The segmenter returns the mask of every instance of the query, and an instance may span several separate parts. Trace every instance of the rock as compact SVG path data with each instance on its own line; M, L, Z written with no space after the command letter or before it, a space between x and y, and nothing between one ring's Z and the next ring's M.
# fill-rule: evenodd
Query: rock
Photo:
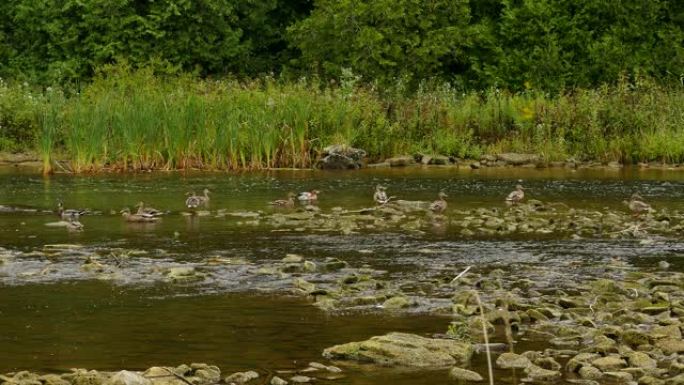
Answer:
M173 267L168 269L165 273L166 277L174 281L186 280L191 279L198 277L198 275L194 267Z
M513 353L507 352L502 354L497 358L496 363L500 368L505 369L515 368L519 369L523 369L530 365L531 363L527 357Z
M484 380L482 376L476 372L465 369L455 367L450 370L449 375L452 379L471 382L480 382Z
M664 270L668 270L670 266L670 264L666 261L659 261L658 264L659 269Z
M580 368L578 372L579 376L584 379L593 380L598 380L602 378L603 374L599 369L593 366L589 365L585 365Z
M552 357L542 357L535 360L534 364L545 369L559 371L563 367Z
M217 367L202 363L192 363L190 366L192 376L190 380L193 384L193 385L212 384L218 383L220 381L221 377L220 369Z
M626 367L627 363L621 358L617 356L606 356L608 357L603 357L596 359L592 361L592 365L603 371L617 370Z
M311 273L316 272L317 268L317 264L311 261L304 261L304 263L302 269L305 272Z
M387 160L387 164L388 162L391 167L403 167L415 164L415 159L411 156L399 156L388 159Z
M684 385L684 374L680 374L667 380L666 384L669 385Z
M670 325L666 326L659 326L654 328L649 334L652 338L657 339L667 338L672 339L682 339L682 334L680 329L678 325Z
M363 167L363 159L366 155L366 151L345 145L338 145L329 146L323 149L320 159L316 163L316 168L323 169L357 169Z
M634 379L632 374L626 372L614 371L609 371L604 373L604 377L608 379L611 383L614 382L621 382L626 383L630 382Z
M225 377L224 381L227 383L243 384L253 380L259 378L259 374L254 371L249 371L245 372L237 372Z
M315 291L316 287L313 283L307 281L301 278L295 278L293 281L293 286L307 293L311 293Z
M339 270L347 267L348 266L347 262L340 260L336 258L330 258L325 261L324 265L324 269L329 272L331 272Z
M663 339L656 342L655 345L658 349L659 348L667 355L675 353L684 353L684 340L678 339L680 340L672 339Z
M109 379L105 381L104 385L151 385L151 381L148 379L137 373L132 372L123 370L112 375Z
M94 370L88 371L84 369L77 369L73 372L64 375L61 377L69 381L74 385L102 385L107 379L104 375Z
M424 155L421 159L421 163L425 165L446 165L450 163L451 163L451 161L449 157L441 155Z
M290 378L290 381L293 383L308 383L312 381L312 378L308 377L309 376L298 375Z
M387 310L395 310L409 307L410 306L410 302L406 297L400 296L396 296L386 300L382 305L383 308Z
M67 381L63 379L58 375L54 374L49 374L39 377L39 379L40 383L44 385L69 385L71 384ZM0 382L2 382L1 378Z
M446 367L468 363L473 353L473 349L471 344L454 340L425 338L417 335L404 333L390 333L383 336L377 336L365 341L348 343L331 347L324 350L323 356L329 359L338 360L352 360L386 366L390 366L435 368Z
M649 337L645 333L638 330L628 330L623 332L620 338L621 338L622 342L633 347L634 347L650 343L649 342Z
M521 165L537 163L539 160L539 156L534 154L505 153L496 155L497 160L502 161L509 165L519 166Z
M288 383L288 382L277 376L275 376L271 379L270 384L273 385L287 385Z
M475 161L470 164L470 168L473 169L480 169L481 167L481 163L479 161Z
M281 262L286 263L300 263L304 261L304 259L302 256L295 254L287 254L281 261Z
M544 369L535 365L530 365L524 369L527 375L529 380L533 382L544 382L555 381L561 377L561 373L558 371Z
M646 369L655 369L657 366L657 362L647 354L642 352L634 352L627 355L628 362L631 367L634 367Z

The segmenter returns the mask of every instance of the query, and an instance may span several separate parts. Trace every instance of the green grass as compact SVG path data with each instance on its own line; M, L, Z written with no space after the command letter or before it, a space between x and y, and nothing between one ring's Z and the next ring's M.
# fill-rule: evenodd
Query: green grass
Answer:
M231 80L202 80L190 76L160 77L149 71L115 67L108 69L76 93L57 90L33 90L25 85L0 83L0 143L18 143L26 149L35 149L43 156L46 172L50 172L55 158L66 159L74 172L96 171L104 168L126 170L199 168L206 169L252 169L282 167L311 167L321 149L330 144L341 143L365 149L372 160L414 152L435 153L466 158L477 158L486 153L520 152L541 154L548 161L567 159L633 162L645 161L684 162L684 87L680 84L665 86L642 79L635 83L623 81L596 89L575 89L555 96L531 90L514 94L494 89L463 93L448 86L424 87L412 95L388 94L354 83L337 86L310 80L283 82L268 78L245 83Z

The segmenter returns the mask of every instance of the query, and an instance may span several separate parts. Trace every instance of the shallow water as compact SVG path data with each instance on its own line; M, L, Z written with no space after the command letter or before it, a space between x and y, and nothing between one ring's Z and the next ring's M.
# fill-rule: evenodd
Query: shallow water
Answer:
M336 206L355 210L370 206L374 185L387 184L389 194L412 200L432 200L440 189L449 193L450 210L483 207L504 207L502 199L521 179L531 198L580 208L622 210L621 200L638 191L656 207L684 210L684 173L658 170L577 170L492 169L469 171L446 168L414 168L336 173L296 171L243 174L212 173L73 176L61 175L48 178L9 170L0 171L0 204L30 210L0 214L0 246L18 255L11 265L0 268L0 372L17 370L60 371L73 366L107 370L202 362L218 365L226 372L251 369L274 370L300 368L309 361L318 360L324 347L394 331L405 331L427 335L444 332L450 319L426 314L389 314L380 310L327 314L301 299L279 293L257 294L265 283L236 275L230 268L212 271L211 279L194 284L174 284L145 279L141 269L152 264L194 264L216 255L243 259L253 265L279 260L288 253L297 253L315 261L334 256L358 267L366 265L396 278L449 279L469 265L481 271L499 268L530 272L532 280L538 266L583 266L576 271L562 270L557 274L576 274L578 280L588 274L600 275L604 264L617 256L633 265L650 268L661 260L668 260L676 271L684 270L684 243L679 235L653 241L543 238L465 239L451 230L408 233L399 228L346 235L305 231L274 232L267 226L245 226L243 217L183 217L184 192L212 189L211 210L271 212L266 202L283 197L289 191L322 190L319 207L326 213ZM74 253L48 257L30 254L48 244L79 244L87 251L105 255L110 249L147 251L132 260L121 276L109 281L97 281L79 269L85 254ZM372 383L427 384L446 379L446 371L414 372L351 370L340 383ZM59 198L69 207L88 208L101 214L83 217L84 231L76 233L44 225L57 219L51 212ZM171 213L158 224L143 226L124 223L117 211L142 201ZM483 358L477 357L474 365L481 368Z

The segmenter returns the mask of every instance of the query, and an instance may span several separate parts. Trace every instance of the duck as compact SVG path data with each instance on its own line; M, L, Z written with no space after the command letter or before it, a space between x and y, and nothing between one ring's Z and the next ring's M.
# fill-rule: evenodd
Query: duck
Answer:
M145 206L144 202L140 201L136 206L138 210L137 210L136 214L141 215L145 215L160 216L165 214L161 211L154 208L149 207L145 207Z
M522 201L523 200L525 196L523 185L517 184L515 190L508 194L508 195L505 199L506 203L509 204L516 204Z
M287 199L281 199L270 202L268 203L272 206L291 208L294 207L295 203L296 194L292 192L291 192L287 194Z
M318 197L318 194L321 192L318 190L313 190L309 192L302 192L298 195L297 199L301 202L304 203L308 203L317 201Z
M201 205L205 205L205 206L209 203L210 199L209 194L212 192L208 189L206 187L203 191L203 195L198 197Z
M447 208L447 203L445 199L449 196L444 192L443 191L438 194L438 199L432 203L430 204L429 209L434 213L443 213Z
M57 214L60 218L70 220L77 220L81 215L85 215L86 211L87 210L65 209L64 208L62 201L58 201L58 207Z
M122 215L127 222L138 223L149 223L158 221L158 217L150 214L140 213L132 214L128 208L126 208L121 211Z
M209 195L211 191L206 188L202 191L204 195L196 195L194 191L190 192L191 193L186 193L187 198L185 203L187 208L193 209L201 206L205 206L209 203L210 199Z
M386 193L386 187L379 185L377 185L373 196L373 200L379 205L384 205L390 201L393 197L388 197Z
M645 212L650 212L654 209L647 203L643 199L638 193L635 193L631 196L629 201L623 201L629 208L635 216L638 216Z
M82 231L84 227L84 226L81 222L76 219L69 219L65 221L65 225L64 225L67 229L69 231Z

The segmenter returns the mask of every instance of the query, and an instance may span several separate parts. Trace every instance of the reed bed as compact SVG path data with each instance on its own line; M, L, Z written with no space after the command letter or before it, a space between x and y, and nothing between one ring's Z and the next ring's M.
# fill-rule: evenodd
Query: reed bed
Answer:
M46 172L50 172L56 158L66 160L66 167L75 172L87 172L105 169L131 170L199 168L204 169L256 169L282 167L310 167L326 145L341 143L366 149L372 161L400 154L434 153L466 158L477 158L486 153L520 152L541 154L549 161L566 159L632 162L647 161L684 162L684 86L677 84L666 86L645 79L619 82L615 85L592 89L578 89L555 95L533 91L510 93L494 89L463 93L446 85L424 87L409 95L377 91L367 86L342 82L338 85L309 80L283 82L270 78L246 82L200 79L189 76L159 77L150 71L115 68L97 77L77 93L58 90L30 90L29 86L0 83L0 136L0 145L12 139L13 122L21 122L22 143L37 150L43 156ZM31 97L30 103L16 100Z

